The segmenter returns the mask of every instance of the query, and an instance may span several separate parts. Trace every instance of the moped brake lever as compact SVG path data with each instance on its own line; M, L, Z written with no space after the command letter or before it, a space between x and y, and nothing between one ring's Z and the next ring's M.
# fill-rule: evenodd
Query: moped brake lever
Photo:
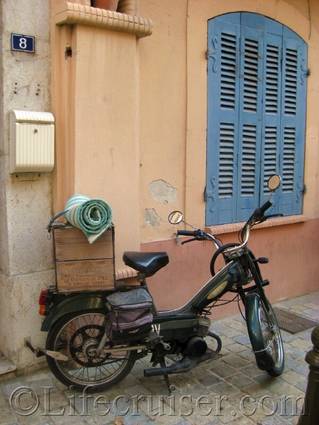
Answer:
M191 242L195 240L197 240L197 238L192 238L190 239L189 239L185 241L181 242L181 245Z

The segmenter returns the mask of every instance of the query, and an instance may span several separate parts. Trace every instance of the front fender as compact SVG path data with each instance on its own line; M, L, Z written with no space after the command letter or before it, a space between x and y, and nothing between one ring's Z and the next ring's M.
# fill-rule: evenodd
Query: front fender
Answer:
M259 310L260 296L255 292L246 295L245 309L246 311L246 319L249 337L251 342L252 348L253 349L258 367L263 370L268 370L271 365L271 360L265 352L265 347L264 342L259 315Z
M59 319L67 314L77 312L100 309L105 310L105 295L99 294L95 294L82 293L74 295L68 297L52 307L42 323L41 331L48 331Z

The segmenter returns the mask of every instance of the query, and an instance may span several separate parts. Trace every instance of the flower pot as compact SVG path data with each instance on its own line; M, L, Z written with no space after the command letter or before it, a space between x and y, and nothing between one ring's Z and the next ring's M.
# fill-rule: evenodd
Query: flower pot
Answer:
M98 8L115 11L117 10L119 0L93 0L92 2L92 6Z
M119 3L118 7L118 11L121 13L124 13L130 15L137 15L137 9L136 0L120 0Z

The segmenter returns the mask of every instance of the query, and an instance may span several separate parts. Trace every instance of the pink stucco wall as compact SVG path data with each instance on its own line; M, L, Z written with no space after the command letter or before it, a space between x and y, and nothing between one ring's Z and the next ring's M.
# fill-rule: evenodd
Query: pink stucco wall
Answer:
M319 246L318 242L319 232L319 220L308 220L304 223L261 229L252 232L249 246L257 256L266 256L271 261L266 265L261 265L263 277L269 279L272 284L265 289L272 302L297 296L319 290ZM176 244L175 239L143 244L143 251L163 250L168 252L171 261L167 267L161 270L153 277L149 279L149 286L159 308L164 309L177 307L185 303L209 278L209 262L214 249L209 242L195 242L181 246ZM231 306L221 307L214 310L214 317L219 317L236 311L236 303ZM220 235L223 242L237 241L237 234Z

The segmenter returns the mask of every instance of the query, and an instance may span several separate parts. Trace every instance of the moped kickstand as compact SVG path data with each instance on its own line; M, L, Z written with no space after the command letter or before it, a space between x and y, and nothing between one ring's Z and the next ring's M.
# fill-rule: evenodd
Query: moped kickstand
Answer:
M163 374L164 379L167 386L169 395L171 395L175 390L176 389L175 386L170 383L170 380L168 374ZM166 368L167 366L165 361L165 357L164 357L160 360L160 364L161 368Z

